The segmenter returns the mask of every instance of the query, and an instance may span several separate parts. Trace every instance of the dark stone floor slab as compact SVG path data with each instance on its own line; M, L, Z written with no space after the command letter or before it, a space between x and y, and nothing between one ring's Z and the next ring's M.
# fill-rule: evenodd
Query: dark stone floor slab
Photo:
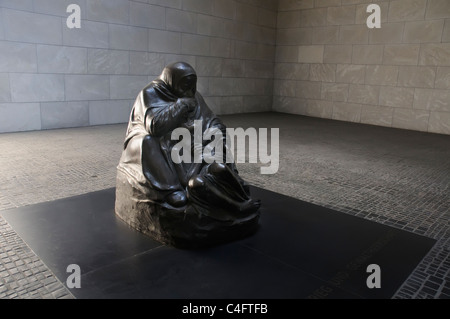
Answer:
M63 283L68 275L65 270L69 264L78 264L84 274L89 272L133 256L159 246L160 244L136 232L131 232L129 227L114 216L114 207L115 189L111 189L75 197L42 203L2 212L1 214L21 237L55 274Z
M281 299L306 298L307 294L321 284L321 280L312 277L291 266L258 253L240 245L229 244L204 251L185 251L162 247L136 257L86 275L82 279L84 285L82 289L73 293L83 298L126 298L175 299ZM360 298L339 288L333 296L344 298Z
M252 187L253 197L262 199L261 230L250 238L202 251L186 251L164 246L130 228L114 215L114 189L107 190L2 212L0 213L64 284L70 274L66 273L67 265L78 264L82 271L81 289L71 289L72 293L79 298L216 299L298 299L311 297L320 298L390 298L432 247L434 240L317 206L261 189ZM369 264L378 264L381 268L382 289L369 289L366 284L367 276L366 269Z
M265 198L261 216L262 229L254 236L241 242L245 246L294 266L327 282L325 290L340 288L365 298L384 298L392 296L425 255L432 248L436 241L431 239L360 218L345 214L255 187L252 194L256 198ZM368 289L366 282L368 277L367 266L375 263L381 267L382 289Z

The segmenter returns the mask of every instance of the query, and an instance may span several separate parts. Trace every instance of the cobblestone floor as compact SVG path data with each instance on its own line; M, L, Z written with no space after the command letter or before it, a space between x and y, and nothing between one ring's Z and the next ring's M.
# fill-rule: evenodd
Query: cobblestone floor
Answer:
M450 136L438 135L273 113L223 116L225 123L230 127L280 128L280 169L276 175L260 175L260 164L238 164L241 175L254 185L316 204L436 239L438 243L398 291L394 299L450 298ZM0 134L0 210L8 209L82 194L115 186L115 169L120 157L126 125L107 126L8 134ZM17 235L5 221L0 218L0 298L74 298L70 293Z

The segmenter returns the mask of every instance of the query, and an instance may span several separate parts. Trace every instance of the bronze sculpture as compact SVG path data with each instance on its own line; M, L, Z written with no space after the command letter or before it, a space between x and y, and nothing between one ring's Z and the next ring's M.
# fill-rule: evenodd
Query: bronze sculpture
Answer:
M122 156L117 169L116 214L134 228L165 244L183 248L196 248L207 247L245 237L254 233L258 228L260 201L251 198L248 186L239 175L234 162L228 162L224 159L230 151L224 142L223 161L208 163L203 158L193 163L182 162L178 164L172 159L174 148L179 141L173 140L172 132L178 128L188 129L190 137L194 141L194 132L200 124L202 132L212 128L221 133L219 137L226 140L226 127L218 117L210 110L200 93L196 91L197 76L195 71L188 63L178 62L166 66L160 77L154 80L141 91L136 100L131 113ZM199 144L193 143L192 154L203 154L197 148L205 148L206 143Z

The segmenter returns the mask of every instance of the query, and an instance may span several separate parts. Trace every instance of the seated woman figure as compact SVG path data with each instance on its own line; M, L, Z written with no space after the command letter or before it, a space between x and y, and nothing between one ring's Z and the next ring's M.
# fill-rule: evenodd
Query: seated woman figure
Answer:
M192 248L205 247L238 239L254 233L258 227L260 201L251 198L248 185L241 179L234 163L227 163L229 152L226 141L226 128L219 118L209 109L200 93L196 91L197 77L193 68L188 63L178 62L167 66L158 79L153 81L139 93L131 113L122 155L117 171L116 206L116 214L131 226L163 243L184 248ZM210 141L202 142L200 151L195 149L199 147L195 142L194 132L199 129L200 122L202 135L207 129L214 129L221 134L223 149L223 161L208 163L203 158L199 161L175 163L172 158L172 151L179 141L172 139L172 132L179 127L190 131L192 159L197 154L203 154L203 149Z

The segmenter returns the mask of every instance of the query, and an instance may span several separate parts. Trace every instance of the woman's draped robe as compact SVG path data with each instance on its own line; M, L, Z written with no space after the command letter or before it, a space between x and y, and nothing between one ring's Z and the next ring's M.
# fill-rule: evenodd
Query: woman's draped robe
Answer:
M195 96L196 108L186 116L176 97L164 81L157 79L141 91L137 98L132 110L125 140L123 153L118 168L118 187L116 199L116 213L123 219L139 230L165 243L183 246L183 239L188 245L200 246L208 244L199 242L203 239L211 239L211 243L228 240L220 236L242 237L235 232L240 232L242 236L255 231L259 215L258 206L252 205L248 187L239 176L234 163L225 163L230 157L226 141L226 128L207 106L202 96L197 92ZM222 132L223 152L223 161L227 168L225 179L209 173L209 167L215 164L201 163L174 163L171 155L172 149L180 140L172 140L172 131L177 128L187 128L191 134L191 142L194 146L194 121L201 121L202 126L201 130L202 134L208 129L216 128ZM175 207L167 202L167 196L178 191L186 192L188 203L182 207ZM193 188L189 186L189 180L199 175L205 183L203 187ZM203 141L202 150L212 141ZM190 157L194 159L194 148ZM129 189L122 191L124 187Z

